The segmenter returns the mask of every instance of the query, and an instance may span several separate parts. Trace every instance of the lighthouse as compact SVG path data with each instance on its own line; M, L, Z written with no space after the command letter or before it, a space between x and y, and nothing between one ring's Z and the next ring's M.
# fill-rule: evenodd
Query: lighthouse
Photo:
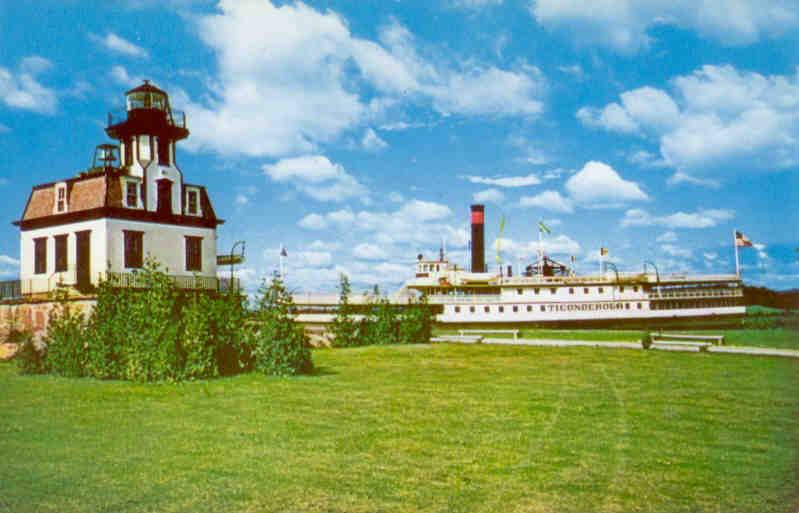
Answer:
M217 289L216 267L217 227L224 222L217 217L205 186L186 183L177 162L177 143L189 136L185 114L172 109L166 92L145 80L141 85L125 92L125 110L108 114L105 133L117 143L97 145L92 167L67 178L34 187L20 220L13 223L20 228L21 290L23 294L42 294L50 292L57 286L69 286L88 294L104 278L116 283L137 286L135 276L148 256L156 260L178 285L187 288Z

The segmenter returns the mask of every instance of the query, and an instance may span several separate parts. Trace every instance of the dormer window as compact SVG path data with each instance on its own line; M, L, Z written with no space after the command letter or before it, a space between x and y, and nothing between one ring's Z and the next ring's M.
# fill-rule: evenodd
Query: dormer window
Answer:
M128 208L140 208L140 185L137 180L132 180L128 179L123 181L124 187L124 192L125 206Z
M186 213L189 215L201 215L199 204L199 190L195 189L187 189L186 196Z
M67 189L65 183L61 183L56 185L56 194L55 213L63 213L67 212L68 205L67 202Z

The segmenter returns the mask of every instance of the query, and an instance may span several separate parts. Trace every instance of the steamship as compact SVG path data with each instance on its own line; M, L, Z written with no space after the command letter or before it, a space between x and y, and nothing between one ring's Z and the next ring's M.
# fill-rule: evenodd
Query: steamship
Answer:
M702 275L660 275L655 267L640 273L602 272L592 276L577 276L573 269L542 254L537 262L526 267L516 276L511 266L496 273L486 271L484 249L484 206L475 204L471 208L472 226L471 269L467 270L449 261L442 250L437 259L425 259L421 254L415 265L415 277L403 285L403 292L416 291L426 295L431 305L436 305L437 321L443 324L570 324L590 325L615 324L626 321L649 322L670 319L703 319L725 316L739 316L745 314L740 276L734 274Z

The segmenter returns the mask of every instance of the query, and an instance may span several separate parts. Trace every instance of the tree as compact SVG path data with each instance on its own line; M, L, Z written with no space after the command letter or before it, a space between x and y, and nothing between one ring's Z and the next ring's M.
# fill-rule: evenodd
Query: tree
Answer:
M361 342L358 327L354 320L352 308L349 302L349 297L351 293L351 288L349 280L346 274L341 273L338 287L339 291L339 298L336 316L331 331L334 336L333 347L344 347L360 345Z

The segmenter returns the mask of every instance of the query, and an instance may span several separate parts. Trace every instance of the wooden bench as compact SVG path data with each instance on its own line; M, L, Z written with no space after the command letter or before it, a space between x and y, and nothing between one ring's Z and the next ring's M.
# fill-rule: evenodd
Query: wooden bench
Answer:
M678 343L680 342L687 341L695 343L705 343L719 345L724 345L724 335L700 335L677 333L650 333L650 337L653 343L664 342Z
M459 333L461 337L471 334L509 334L513 335L513 339L515 342L518 338L519 330L517 329L510 329L506 330L500 329L493 330L489 329L460 329Z

